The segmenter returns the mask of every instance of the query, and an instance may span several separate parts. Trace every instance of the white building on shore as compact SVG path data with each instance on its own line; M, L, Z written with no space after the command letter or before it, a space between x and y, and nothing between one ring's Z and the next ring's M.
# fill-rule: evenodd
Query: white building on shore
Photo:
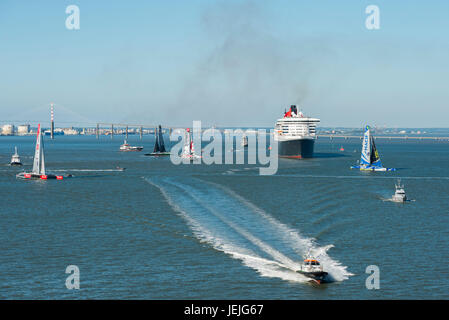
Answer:
M2 126L2 135L13 135L14 133L14 125L10 124L7 124Z
M17 128L17 134L20 135L25 135L29 134L30 130L30 125L28 124L24 125L19 125Z

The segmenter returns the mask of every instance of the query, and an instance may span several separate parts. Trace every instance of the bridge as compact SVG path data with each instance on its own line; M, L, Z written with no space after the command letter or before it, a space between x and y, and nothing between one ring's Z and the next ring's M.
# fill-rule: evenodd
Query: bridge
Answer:
M123 129L127 139L130 129L138 129L141 140L144 133L144 129L146 130L150 129L155 129L159 126L157 125L134 124L120 123L97 123L95 129L95 134L98 140L102 129L105 135L110 135L112 139L115 134L123 134ZM172 128L162 128L164 129L168 129L171 134ZM106 127L109 129L104 129L101 127ZM122 130L119 129L122 128Z

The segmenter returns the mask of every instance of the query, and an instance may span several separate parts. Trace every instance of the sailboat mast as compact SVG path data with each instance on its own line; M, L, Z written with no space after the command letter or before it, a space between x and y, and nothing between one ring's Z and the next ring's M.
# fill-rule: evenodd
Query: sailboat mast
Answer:
M159 140L159 138L157 128L156 126L155 131L155 144L153 152L155 153L160 151Z
M366 128L363 140L362 147L361 157L360 164L363 165L370 165L371 163L371 159L370 155L371 151L371 147L370 142L371 142L370 135L370 131L369 126L366 126Z
M33 165L33 170L31 171L35 174L39 174L40 175L45 174L45 168L43 152L42 148L43 148L42 140L41 127L39 123L38 125L37 135L36 142L36 146Z
M162 133L162 129L160 124L159 127L159 146L160 152L166 152L166 151L163 138Z

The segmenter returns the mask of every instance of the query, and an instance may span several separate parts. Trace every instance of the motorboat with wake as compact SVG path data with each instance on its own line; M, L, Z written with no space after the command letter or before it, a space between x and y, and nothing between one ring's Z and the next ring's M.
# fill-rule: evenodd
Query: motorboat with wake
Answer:
M163 138L161 125L159 125L159 128L156 128L155 133L155 144L154 149L152 153L145 154L145 156L169 156L170 154L171 153L166 151L164 142Z
M183 159L188 159L191 161L202 158L201 157L201 156L196 154L195 151L193 139L191 135L190 128L187 128L185 132L185 141L183 151L181 155L182 160Z
M328 273L323 270L323 267L317 259L309 255L304 260L299 270L295 271L309 278L310 278L311 283L320 284L327 281L326 280Z
M12 156L10 163L11 166L21 166L22 164L20 158L20 157L17 151L17 147L15 147L15 152Z
M361 159L358 165L354 166L351 166L351 169L358 169L364 171L395 171L395 168L387 168L383 167L381 162L380 157L375 144L374 139L370 131L369 125L366 128L363 140L362 146Z
M34 159L32 172L21 172L15 176L21 179L35 179L46 180L50 179L63 180L64 176L47 173L45 169L44 152L44 147L42 137L41 127L38 123L37 137L36 142ZM71 175L65 176L70 177Z
M141 146L132 146L128 144L126 139L125 139L123 144L121 145L119 150L122 151L126 152L139 151L143 150L143 147Z

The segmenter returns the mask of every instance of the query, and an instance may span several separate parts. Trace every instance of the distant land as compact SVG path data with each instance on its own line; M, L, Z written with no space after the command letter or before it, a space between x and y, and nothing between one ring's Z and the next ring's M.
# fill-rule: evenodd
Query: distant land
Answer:
M128 135L140 134L145 135L150 134L154 134L154 129L157 125L113 124L101 124L97 125L77 126L71 126L55 127L54 135L97 135L98 128L98 135ZM373 133L377 137L401 137L420 138L418 137L428 138L449 137L449 128L396 128L380 127L372 126ZM362 137L365 129L364 128L342 127L317 127L317 135L327 137ZM0 136L21 136L32 135L36 133L37 128L28 124L24 124L16 125L11 123L9 124L0 124ZM221 131L225 129L264 129L269 130L273 127L250 127L218 126L214 128ZM50 135L50 126L43 123L43 131L45 135ZM187 127L162 127L166 134L174 129ZM211 127L203 127L204 130Z

